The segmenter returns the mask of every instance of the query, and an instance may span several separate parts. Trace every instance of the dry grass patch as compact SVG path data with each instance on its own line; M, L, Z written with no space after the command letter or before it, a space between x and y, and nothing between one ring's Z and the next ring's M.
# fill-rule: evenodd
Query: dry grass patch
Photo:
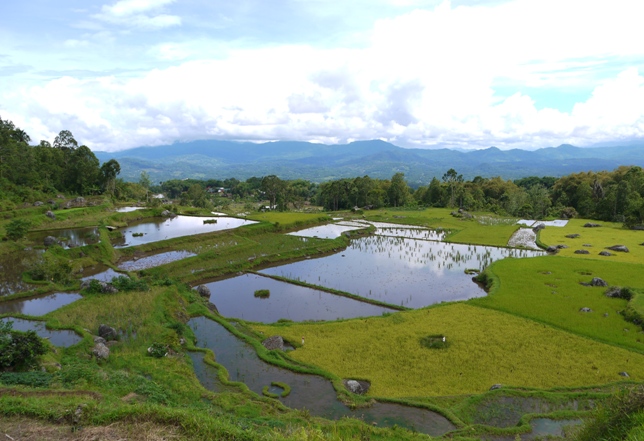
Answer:
M482 393L497 383L538 388L571 387L608 383L620 380L619 372L626 371L636 380L644 379L644 356L548 327L544 325L508 314L459 303L421 310L397 313L388 316L321 324L258 325L253 327L267 335L281 335L291 341L299 341L304 335L307 344L289 354L295 359L318 366L342 378L363 378L372 382L370 395L385 397L411 397ZM428 350L421 345L420 340L429 333L445 335L450 347L442 350Z

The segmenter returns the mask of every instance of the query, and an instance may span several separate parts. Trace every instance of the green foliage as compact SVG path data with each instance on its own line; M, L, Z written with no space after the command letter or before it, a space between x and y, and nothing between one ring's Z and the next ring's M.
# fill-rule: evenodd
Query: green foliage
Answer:
M578 435L577 441L594 441L598 440L607 441L634 440L639 438L626 438L635 429L641 428L644 421L644 387L639 386L631 389L622 391L617 394L604 403L600 405Z
M266 289L259 289L261 290L256 290L254 293L254 297L261 298L269 298L270 294L270 290Z
M54 375L48 372L36 371L31 371L27 372L4 372L0 373L0 384L9 385L22 385L32 387L40 387L44 388L49 387L53 379Z
M58 247L52 247L48 252L43 255L43 258L34 263L28 271L28 273L32 280L39 281L51 281L57 283L66 284L72 281L72 267L68 259L61 255L56 254L56 248L62 250L62 248L57 246Z
M28 220L24 219L14 219L5 226L6 236L11 240L15 241L20 239L24 237L30 228L31 224Z
M424 336L420 338L420 345L428 349L444 349L448 348L450 344L447 340L445 336L440 334L435 334L431 335Z
M168 346L161 343L155 342L150 345L147 351L149 356L156 358L162 358L166 356L168 352Z
M32 369L38 365L38 361L40 356L45 354L47 350L46 346L34 331L21 332L12 330L12 321L0 323L0 370L7 370L9 369L19 371Z
M116 288L120 291L148 291L149 287L145 281L140 279L132 279L126 276L117 276L119 277L114 277L110 283Z

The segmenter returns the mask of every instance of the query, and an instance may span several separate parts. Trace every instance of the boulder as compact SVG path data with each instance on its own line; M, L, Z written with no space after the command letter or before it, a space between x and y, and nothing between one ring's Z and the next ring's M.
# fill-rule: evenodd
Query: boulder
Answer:
M599 287L604 287L608 286L607 282L602 279L598 277L595 277L591 280L590 285L590 286Z
M82 197L77 197L71 201L72 203L77 205L81 205L85 203L85 199Z
M111 340L116 340L117 338L117 332L114 328L104 324L100 324L98 331L98 335L108 341Z
M36 208L37 207L44 205L45 204L41 201L37 201L33 204Z
M263 341L262 340L262 344L266 349L271 350L273 350L278 349L283 351L284 349L284 341L282 336L276 335L268 338Z
M596 223L589 223L591 222L584 224L583 227L588 228L592 228L601 227L601 225Z
M563 244L559 244L555 246L559 249L565 249L570 248L567 245Z
M592 309L588 307L583 307L578 311L586 313L592 312Z
M368 381L360 380L346 379L348 380L343 380L344 386L345 384L346 389L355 394L362 395L366 394L370 388L370 384Z
M176 214L168 210L164 210L161 214L162 217L168 217L172 218L176 217Z
M59 199L64 199L65 197L64 195L60 194L59 194L55 197Z
M567 238L576 238L580 237L580 234L570 234L565 236Z
M607 251L602 251L598 253L600 254L598 255L605 256L613 256L613 254Z
M623 295L622 288L618 286L611 286L605 291L605 295L608 297L615 298L623 298Z
M623 245L613 245L615 246L608 247L606 248L613 251L622 252L628 253L629 251L627 247Z
M104 338L99 336L95 336L94 338L94 342L95 344L98 343L106 344L107 343L105 339Z
M495 384L491 386L489 390L491 391L494 390L500 389L504 386L501 384Z
M57 244L58 242L57 238L56 238L52 236L46 236L43 242L45 247L46 246L47 247Z
M50 210L49 210L45 213L45 217L46 216L54 220L56 219L56 217L54 213Z
M618 373L620 374L619 375L626 378L629 378L630 376L627 372L623 371Z
M92 350L93 355L98 359L106 359L108 358L110 354L110 349L103 343L100 342L96 343Z
M545 224L541 223L532 228L533 232L537 233L538 232L546 228Z
M559 248L556 246L550 246L545 250L550 253L554 253L558 252Z
M576 250L575 249L574 254L589 254L591 253L587 250Z
M210 298L211 294L211 292L209 288L205 285L201 285L197 286L196 290L199 295L206 298Z

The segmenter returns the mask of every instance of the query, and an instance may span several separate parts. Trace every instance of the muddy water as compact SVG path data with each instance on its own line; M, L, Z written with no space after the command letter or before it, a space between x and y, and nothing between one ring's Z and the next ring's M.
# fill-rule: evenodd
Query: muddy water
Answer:
M263 386L269 386L274 381L286 383L291 387L291 393L286 397L279 399L288 407L299 409L308 409L312 415L333 419L344 417L361 418L370 423L374 422L383 427L396 425L435 436L439 436L456 428L446 418L428 410L387 403L378 403L370 408L352 411L336 399L336 394L330 381L318 376L298 374L266 363L259 359L254 349L249 345L238 339L219 324L202 316L191 320L187 323L193 330L197 338L197 346L211 349L215 354L215 360L228 369L230 380L243 382L253 391L261 395ZM218 381L211 379L215 372L197 366L201 357L193 358L196 374L203 385L214 384L216 389Z
M48 295L35 298L23 299L0 303L0 314L19 313L27 315L38 316L46 314L59 308L82 298L79 294L73 293L55 293Z
M0 256L0 297L32 289L32 286L23 282L22 277L23 272L27 271L33 263L37 261L39 256L43 252L40 250L23 250L25 251L14 252Z
M173 262L190 257L196 256L197 254L186 251L172 251L158 254L144 257L137 260L132 260L121 263L118 268L127 271L136 271L151 268Z
M41 231L30 233L28 235L28 239L39 245L43 245L44 239L48 236L52 236L58 239L62 247L68 248L78 247L97 243L99 242L98 227L88 227L86 228L82 228L62 229Z
M529 257L542 255L542 252L525 250L456 244L396 237L370 236L353 240L347 249L337 254L315 259L311 259L262 270L263 274L274 275L336 289L393 304L416 308L444 301L457 301L485 295L485 291L473 282L471 276L464 273L465 269L483 269L494 261L508 257Z
M158 219L151 221L147 220L132 224L122 230L123 234L122 238L114 240L113 245L117 248L142 245L168 239L192 235L237 228L242 226L257 223L253 221L229 217L218 217L214 218L183 216L178 216L174 218ZM204 220L210 220L215 218L217 223L203 224ZM142 234L142 236L134 236L134 234Z
M210 302L216 305L220 314L226 317L233 317L256 322L273 323L280 319L287 319L295 321L314 320L335 320L341 318L352 318L366 316L380 315L384 312L390 312L394 310L336 295L280 281L254 274L245 274L239 276L206 284L211 292ZM254 292L261 289L267 289L271 292L269 298L259 298L254 296Z
M9 321L13 321L13 330L25 331L34 330L40 338L45 338L51 341L55 346L66 347L71 346L81 341L81 337L72 331L66 330L50 330L46 328L45 323L41 321L27 320L10 317L5 317L0 320L4 322Z

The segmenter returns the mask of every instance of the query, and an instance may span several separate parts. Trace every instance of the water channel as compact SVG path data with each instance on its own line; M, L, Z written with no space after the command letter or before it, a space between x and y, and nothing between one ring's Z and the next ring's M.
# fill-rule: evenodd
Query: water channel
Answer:
M81 247L86 245L98 243L100 239L98 233L98 227L88 227L84 228L79 228L61 229L40 231L29 233L27 238L39 245L43 244L44 240L47 236L51 236L57 238L61 246L65 248Z
M48 313L82 298L82 296L76 293L55 293L44 296L32 298L15 300L0 303L0 314L20 313L25 315L40 316Z
M79 335L72 331L68 330L51 330L46 328L44 321L28 320L11 317L0 318L0 321L5 322L9 321L13 322L12 329L25 332L28 331L35 331L39 337L47 339L56 346L63 347L69 347L81 341L82 339Z
M112 242L115 248L120 248L132 246L136 246L179 237L194 235L237 228L256 223L256 221L241 219L230 217L216 217L210 218L186 216L177 216L173 218L157 219L153 221L147 220L133 223L123 229L123 235L120 239L116 239ZM214 223L203 223L209 220L217 221Z
M245 274L238 276L205 284L211 291L210 302L215 304L220 314L226 317L232 317L255 322L272 323L282 319L288 319L294 321L317 320L331 320L380 315L384 312L390 312L394 310L325 292L280 281L254 274ZM267 289L271 292L268 298L254 297L255 290Z
M337 400L336 393L330 381L319 376L299 374L266 363L259 359L253 347L237 338L222 326L215 322L204 317L192 318L188 323L197 338L197 346L211 349L215 354L216 361L227 369L231 381L243 382L254 392L261 395L264 386L270 386L271 382L282 382L291 386L291 394L279 400L286 406L297 409L307 409L312 415L332 419L347 417L359 418L369 423L375 422L380 426L386 427L396 425L428 434L434 436L438 436L455 429L454 425L443 416L432 411L389 403L377 403L370 408L358 409L353 411ZM215 390L221 390L222 384L211 377L216 373L211 369L204 368L201 355L192 356L196 374L204 386L211 386Z
M260 273L323 286L396 305L417 308L444 301L457 301L486 295L485 291L472 281L472 276L465 273L466 269L482 270L494 261L509 257L522 258L543 255L541 251L522 250L507 248L456 244L443 242L376 235L353 239L346 250L333 255L291 263L262 270Z

